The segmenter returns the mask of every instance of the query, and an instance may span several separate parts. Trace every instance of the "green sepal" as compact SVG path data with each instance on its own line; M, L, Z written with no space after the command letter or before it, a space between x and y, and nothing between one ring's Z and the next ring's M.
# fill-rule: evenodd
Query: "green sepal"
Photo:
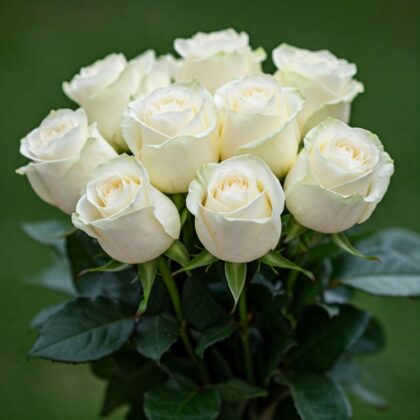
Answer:
M258 260L261 262L272 267L287 269L296 271L300 272L313 281L316 279L312 272L304 269L275 251L270 251Z

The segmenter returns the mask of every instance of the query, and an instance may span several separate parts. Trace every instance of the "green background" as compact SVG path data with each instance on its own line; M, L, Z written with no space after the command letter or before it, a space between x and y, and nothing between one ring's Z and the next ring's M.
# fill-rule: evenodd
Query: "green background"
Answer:
M18 153L19 139L38 124L50 109L71 106L61 90L61 82L68 79L81 67L113 51L122 51L130 58L148 48L154 48L160 53L171 51L173 39L178 36L189 36L199 30L206 31L231 27L249 32L253 47L263 46L269 52L281 42L313 49L326 48L358 64L358 79L365 83L366 92L355 100L351 124L369 129L378 134L396 163L396 172L386 198L367 225L373 227L400 225L420 231L420 183L419 18L419 2L414 0L292 1L200 1L196 0L108 1L2 1L0 5L0 47L1 195L0 218L1 239L0 254L0 327L1 335L0 358L0 419L80 420L97 418L104 385L91 376L85 366L62 365L38 360L26 361L25 356L35 336L28 325L32 316L47 304L57 302L61 297L27 284L24 280L48 263L50 256L47 250L25 238L19 227L20 222L60 216L59 212L40 201L31 190L25 178L14 175L14 170L26 161ZM388 349L376 358L365 360L366 374L391 403L388 412L380 413L354 403L354 419L415 420L420 419L420 302L395 299L381 299L359 295L358 300L384 321L387 331ZM110 418L120 420L125 410L121 410ZM271 59L267 59L266 70L272 70Z

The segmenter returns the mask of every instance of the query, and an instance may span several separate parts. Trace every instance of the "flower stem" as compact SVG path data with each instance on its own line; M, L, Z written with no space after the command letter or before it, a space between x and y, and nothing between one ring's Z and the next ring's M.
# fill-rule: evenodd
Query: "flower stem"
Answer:
M208 375L206 370L202 361L195 356L191 342L187 333L186 327L187 323L182 312L180 296L169 267L164 257L160 257L158 260L158 268L170 296L174 309L175 314L180 325L180 335L190 359L196 363L203 378L204 382L208 382Z
M250 345L248 320L247 313L246 286L244 287L240 296L239 301L238 310L239 308L239 314L243 330L242 337L244 356L245 372L248 380L252 383L254 379L252 362Z

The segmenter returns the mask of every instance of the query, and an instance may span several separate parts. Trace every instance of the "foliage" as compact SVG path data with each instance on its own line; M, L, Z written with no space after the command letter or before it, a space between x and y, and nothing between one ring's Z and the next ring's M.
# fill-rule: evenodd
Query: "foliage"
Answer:
M324 235L298 227L286 218L282 248L273 251L259 261L246 264L227 264L202 251L195 255L178 243L155 262L137 267L108 260L95 241L80 232L69 231L57 221L25 225L25 231L34 239L55 249L63 275L56 278L56 283L40 282L43 286L68 292L69 300L40 312L31 323L39 335L28 356L72 363L90 363L93 373L108 383L101 414L107 416L120 406L129 405L128 419L264 419L342 420L351 418L351 408L346 396L347 392L380 409L386 404L381 397L362 383L357 372L357 358L381 351L385 344L384 330L378 320L351 303L351 289L355 288L380 296L420 296L420 237L412 232L396 229L382 231L355 241L352 237Z

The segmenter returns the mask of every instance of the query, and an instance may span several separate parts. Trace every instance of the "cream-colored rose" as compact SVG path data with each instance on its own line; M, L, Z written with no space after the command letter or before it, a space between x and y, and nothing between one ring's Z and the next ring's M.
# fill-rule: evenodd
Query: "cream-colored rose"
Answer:
M232 29L228 29L220 31L208 33L198 33L191 38L187 39L176 39L174 45L175 50L184 59L180 62L178 71L176 75L176 80L189 80L194 79L198 80L212 93L223 84L234 78L238 78L261 71L261 63L267 57L263 49L252 50L249 45L248 35L244 32L238 33Z
M201 242L210 253L221 260L233 262L247 262L257 259L276 247L279 241L281 230L281 221L280 216L284 207L284 195L280 183L263 160L251 155L235 156L218 164L208 164L203 166L190 186L187 198L187 206L189 210L195 217L195 226L197 234Z
M157 89L147 96L138 99L130 103L122 121L122 133L128 147L137 158L143 162L149 174L152 184L165 193L175 193L186 192L190 183L195 176L196 172L204 163L218 162L217 114L211 95L197 82L179 82L164 88Z
M303 134L329 116L349 123L351 103L356 96L363 91L363 84L353 79L357 71L356 65L343 59L339 59L327 50L313 51L297 48L286 44L282 44L273 51L273 60L278 70L274 75L282 86L291 86L299 90L305 98L304 106L299 118Z
M120 129L121 117L132 97L149 92L158 87L170 85L176 66L175 59L169 55L157 58L154 51L149 50L139 56L127 62L123 54L112 54L84 68L69 82L63 82L63 89L67 96L76 102L86 110L89 121L97 121L99 130L108 141L120 149L126 148L121 136Z
M220 144L222 161L235 155L252 154L263 158L274 173L280 177L284 176L296 159L300 137L299 125L297 117L303 105L303 100L299 93L293 88L281 88L273 76L259 73L229 82L217 90L215 96L215 102L219 110L220 118Z
M82 108L75 111L67 109L61 109L50 113L41 123L39 127L30 132L21 142L20 153L33 161L25 166L18 169L18 173L27 176L32 187L41 199L48 203L58 207L67 214L71 214L74 210L84 184L93 170L100 164L116 156L116 152L101 135L93 123L89 128L86 114Z
M76 210L72 217L73 224L77 227L98 240L101 246L113 259L130 264L142 263L154 259L166 251L175 239L179 238L180 228L180 220L178 212L172 201L150 184L147 173L143 165L131 156L121 155L98 167L93 173L87 185L85 193L79 201Z
M352 128L340 121L330 118L311 130L304 139L304 148L300 153L297 160L287 176L285 183L286 204L288 209L298 222L304 226L323 233L335 233L343 231L358 223L362 223L370 217L376 206L382 199L387 189L394 170L393 162L388 154L384 151L381 143L377 136L366 130L358 128Z

